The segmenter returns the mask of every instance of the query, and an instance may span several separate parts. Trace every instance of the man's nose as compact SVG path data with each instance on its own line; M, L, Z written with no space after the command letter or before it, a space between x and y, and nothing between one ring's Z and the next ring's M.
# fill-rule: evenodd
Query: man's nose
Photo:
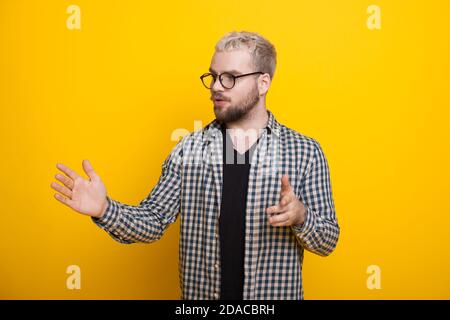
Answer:
M214 81L212 86L211 89L213 92L217 92L221 91L220 92L224 91L225 88L222 85L219 79L219 77L216 77L215 81Z

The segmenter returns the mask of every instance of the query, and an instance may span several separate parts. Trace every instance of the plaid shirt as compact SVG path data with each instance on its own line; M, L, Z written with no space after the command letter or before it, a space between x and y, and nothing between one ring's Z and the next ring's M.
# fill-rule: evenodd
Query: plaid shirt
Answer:
M304 249L322 256L329 255L336 246L340 231L335 212L327 161L319 143L312 138L303 135L277 122L271 111L267 110L269 117L266 130L262 130L259 142L251 159L246 210L244 277L243 296L245 300L266 299L303 299L302 268ZM180 213L179 272L182 299L220 299L220 254L218 217L220 213L223 163L222 153L223 149L220 125L216 119L202 129L188 134L176 144L162 165L162 173L157 184L146 198L137 206L123 204L108 197L108 206L102 218L91 219L118 242L127 244L139 242L150 243L161 238L168 226L174 222ZM265 211L267 207L278 204L280 198L281 178L282 174L288 174L291 185L297 197L306 206L306 218L302 225L275 227L270 225Z

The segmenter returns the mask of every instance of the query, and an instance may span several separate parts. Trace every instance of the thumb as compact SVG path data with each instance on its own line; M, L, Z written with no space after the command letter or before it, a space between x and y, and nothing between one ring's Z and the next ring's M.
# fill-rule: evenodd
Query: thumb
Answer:
M98 178L98 177L93 168L90 162L86 159L87 160L83 160L82 165L85 172L89 177L92 180L94 180Z

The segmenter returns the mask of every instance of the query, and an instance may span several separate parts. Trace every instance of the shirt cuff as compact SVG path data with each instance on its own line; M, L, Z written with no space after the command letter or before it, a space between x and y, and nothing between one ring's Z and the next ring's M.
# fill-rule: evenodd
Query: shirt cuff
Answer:
M117 203L113 200L108 197L107 198L107 207L102 217L100 218L95 217L91 217L92 221L98 226L103 229L113 229L116 224L117 221L119 216L119 208Z
M302 224L292 225L291 227L295 233L306 234L310 232L313 229L314 225L314 220L313 213L309 207L305 205L306 210L304 222Z

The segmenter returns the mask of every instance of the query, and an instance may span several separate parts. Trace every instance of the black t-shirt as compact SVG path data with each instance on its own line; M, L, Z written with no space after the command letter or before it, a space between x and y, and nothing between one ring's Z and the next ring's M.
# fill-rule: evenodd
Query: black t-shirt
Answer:
M245 239L245 219L247 192L251 158L255 148L259 140L250 147L245 154L241 154L235 150L230 136L222 125L223 145L223 184L221 210L219 220L220 253L221 259L221 295L220 299L237 300L243 300L244 267ZM230 156L234 153L234 158Z

